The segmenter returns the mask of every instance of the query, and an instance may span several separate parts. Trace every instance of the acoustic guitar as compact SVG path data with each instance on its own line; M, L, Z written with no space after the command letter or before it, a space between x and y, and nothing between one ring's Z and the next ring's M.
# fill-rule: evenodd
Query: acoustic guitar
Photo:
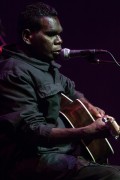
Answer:
M65 95L64 94L60 94L62 95L61 108L60 113L64 122L66 126L66 127L70 127L74 128L83 127L88 125L95 121L94 117L91 114L84 104L78 99L77 99L74 101L73 101ZM113 154L114 154L114 151L112 147L107 138L96 138L94 139L87 138L83 139L80 139L80 145L82 146L82 150L81 152L83 156L87 159L91 160L95 162L102 163L108 163L108 157Z

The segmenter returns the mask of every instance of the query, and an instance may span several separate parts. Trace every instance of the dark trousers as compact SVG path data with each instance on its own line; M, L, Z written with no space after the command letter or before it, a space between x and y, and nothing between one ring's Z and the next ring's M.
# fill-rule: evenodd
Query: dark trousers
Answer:
M120 168L119 166L115 166L101 165L90 164L90 165L79 170L77 174L71 179L74 180L90 180L88 179L97 180L119 180L120 178Z
M2 180L19 180L23 179L32 180L43 180L41 179L50 180L68 180L66 179L75 180L90 180L88 179L97 180L120 180L120 167L118 166L114 166L102 165L94 163L91 163L87 161L80 157L81 158L77 158L75 157L70 155L62 154L50 153L52 154L45 154L40 157L35 158L37 157L31 158L29 157L17 160L16 161L15 163L11 164L11 165L3 175L3 179L1 177L0 179Z

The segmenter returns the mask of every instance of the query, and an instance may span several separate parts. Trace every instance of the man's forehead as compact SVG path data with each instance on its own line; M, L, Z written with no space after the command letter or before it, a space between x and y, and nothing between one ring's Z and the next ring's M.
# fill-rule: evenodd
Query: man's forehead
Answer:
M45 17L41 17L40 20L41 28L45 30L49 30L53 31L57 30L62 31L62 27L59 20L57 16L49 16L51 17L47 16L43 16Z

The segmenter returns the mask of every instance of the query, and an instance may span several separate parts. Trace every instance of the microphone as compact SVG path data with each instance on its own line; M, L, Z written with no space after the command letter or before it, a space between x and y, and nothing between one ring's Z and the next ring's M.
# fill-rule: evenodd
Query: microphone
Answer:
M71 50L67 48L65 48L61 50L60 54L61 58L67 59L79 57L85 57L83 58L90 57L95 57L93 56L97 54L108 53L108 51L107 50L99 49L90 49L76 50Z

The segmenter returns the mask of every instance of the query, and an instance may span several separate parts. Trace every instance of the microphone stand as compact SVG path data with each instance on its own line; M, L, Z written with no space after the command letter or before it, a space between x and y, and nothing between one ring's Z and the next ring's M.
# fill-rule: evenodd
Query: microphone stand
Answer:
M112 64L116 64L116 62L114 61L107 60L103 60L96 58L93 60L91 60L91 63L104 64L111 63ZM117 62L120 64L120 62L118 60Z
M120 62L116 60L112 53L110 51L106 51L106 53L110 55L112 57L113 61L108 61L110 60L106 61L108 60L100 60L100 59L95 57L95 53L93 56L93 54L88 57L87 60L92 63L98 63L96 64L104 63L102 64L108 63L112 63L113 65L113 63L118 65L120 68Z

